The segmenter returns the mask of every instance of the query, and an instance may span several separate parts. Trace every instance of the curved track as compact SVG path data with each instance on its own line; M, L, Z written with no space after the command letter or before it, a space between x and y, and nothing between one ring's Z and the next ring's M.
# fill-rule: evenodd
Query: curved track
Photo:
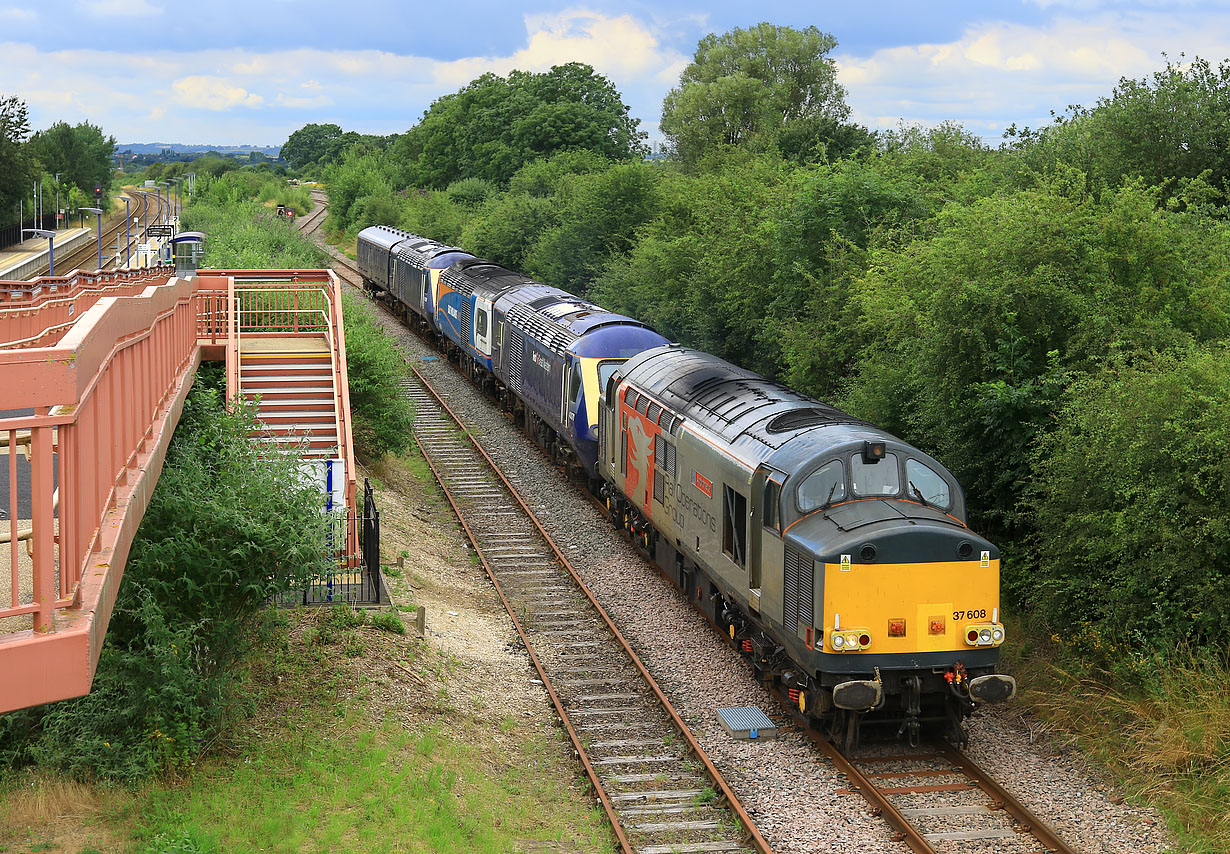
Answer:
M128 247L129 253L142 239L142 229L146 223L153 224L169 212L169 201L161 199L161 208L158 195L134 190L129 194L136 204L131 205L129 215L139 220L140 228L129 227L127 234L130 239ZM78 269L92 271L98 268L98 241L96 237L76 249L62 254L57 253L55 258L57 270L68 272ZM102 226L102 249L103 269L116 268L117 253L115 248L118 240L122 246L125 236L125 217L121 213L104 220ZM45 268L29 278L36 278L48 274Z
M414 435L484 566L520 636L610 820L622 851L646 854L771 851L740 803L626 640L509 481L417 371L404 385L416 409Z
M930 742L928 749L903 753L895 743L878 751L846 756L822 733L811 727L786 697L774 691L781 708L851 782L851 794L857 792L871 804L873 811L893 827L901 841L920 854L991 852L998 854L1075 854L1075 850L969 758L946 742ZM361 290L363 281L354 262L334 254L338 275ZM727 637L715 628L715 632L725 643Z

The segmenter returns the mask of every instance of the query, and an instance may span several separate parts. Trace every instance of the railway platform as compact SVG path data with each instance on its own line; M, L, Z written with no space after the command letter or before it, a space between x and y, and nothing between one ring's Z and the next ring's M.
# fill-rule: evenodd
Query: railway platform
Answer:
M0 281L0 466L4 468L0 503L0 713L88 693L131 544L159 476L168 446L199 365L207 359L226 362L228 396L260 394L269 400L260 415L271 433L296 438L286 449L304 449L304 469L323 472L322 507L340 514L339 566L361 567L362 555L339 282L330 270L203 270L183 275L165 267L85 273L27 281Z
M24 280L36 271L47 267L49 260L48 239L35 237L26 240L19 244L0 251L0 281L11 280ZM57 231L54 248L57 253L66 253L83 245L95 236L94 230L89 228L68 228Z

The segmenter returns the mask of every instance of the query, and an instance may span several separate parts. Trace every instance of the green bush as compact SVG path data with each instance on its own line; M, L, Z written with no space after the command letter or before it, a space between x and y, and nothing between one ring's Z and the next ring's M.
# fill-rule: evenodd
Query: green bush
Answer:
M290 221L276 216L273 210L244 198L229 198L224 201L214 201L212 197L195 202L185 210L182 219L184 229L205 232L205 266L228 269L320 269L328 266L328 258L322 251L298 232Z
M319 512L317 488L302 481L296 460L249 440L255 417L249 407L225 408L220 392L206 380L189 395L160 478L131 549L90 695L0 717L0 766L15 766L33 762L82 778L103 778L131 784L164 768L182 768L193 761L205 743L223 727L232 702L233 666L263 628L264 603L326 570L326 522Z
M352 417L352 430L357 451L369 458L378 458L386 453L399 453L410 447L413 410L399 383L407 371L404 361L364 302L349 295L343 295L343 313L347 351L347 366Z
M1069 629L1090 622L1103 634L1144 653L1181 644L1224 649L1230 638L1224 615L1230 612L1230 501L1230 350L1223 346L1128 361L1077 381L1066 395L1056 429L1042 438L1035 453L1036 475L1029 491L1036 537L1035 571L1008 577L1017 595L1058 628Z
M370 625L381 630L395 634L401 635L405 635L405 626L397 614L391 611L380 611L372 614L369 619Z

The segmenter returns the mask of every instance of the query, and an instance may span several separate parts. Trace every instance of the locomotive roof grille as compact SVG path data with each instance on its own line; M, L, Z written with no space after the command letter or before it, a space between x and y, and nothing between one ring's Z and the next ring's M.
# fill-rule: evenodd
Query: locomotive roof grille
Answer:
M456 292L469 296L473 294L473 283L468 276L456 272L450 268L443 273L441 277L442 281L449 286Z
M422 266L433 257L448 251L465 251L455 247L447 246L428 239L421 239L420 242L401 246L398 251L398 257L408 262Z
M832 406L821 404L806 408L796 409L781 413L769 421L765 428L768 433L777 434L796 431L807 428L840 424L862 424L866 423Z
M528 305L520 304L511 307L507 314L508 320L537 339L561 354L579 338L571 329L554 322L531 309Z

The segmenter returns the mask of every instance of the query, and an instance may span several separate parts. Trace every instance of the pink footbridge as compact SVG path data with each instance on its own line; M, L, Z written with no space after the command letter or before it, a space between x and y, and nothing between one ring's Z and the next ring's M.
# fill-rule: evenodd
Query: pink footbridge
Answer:
M259 397L264 433L284 442L289 452L333 466L333 497L354 519L356 492L339 280L328 270L204 270L181 278L169 267L72 275L25 282L0 281L0 439L3 492L0 501L0 552L8 566L0 569L0 713L89 693L131 543L146 509L190 387L202 360L225 361L228 396ZM345 555L357 555L358 533L350 524Z

